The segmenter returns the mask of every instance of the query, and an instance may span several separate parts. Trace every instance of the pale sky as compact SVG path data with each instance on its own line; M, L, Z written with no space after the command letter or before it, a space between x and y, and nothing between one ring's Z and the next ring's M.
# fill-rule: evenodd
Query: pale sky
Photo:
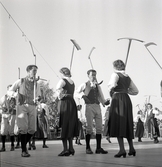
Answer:
M38 76L49 81L51 88L55 89L56 85L59 80L59 69L63 67L70 67L73 45L70 39L75 39L81 48L79 51L75 49L72 65L72 78L75 82L76 88L82 83L88 80L86 72L92 67L88 58L91 49L95 47L91 55L91 59L93 66L97 71L97 75L98 81L103 80L102 87L103 92L106 99L108 96L107 84L113 71L112 62L117 59L125 61L128 48L128 39L118 40L117 39L126 37L139 39L145 41L144 43L132 41L127 64L126 71L138 88L140 93L136 96L131 96L135 116L138 109L137 104L139 104L141 109L149 94L150 100L154 107L159 107L162 111L162 106L160 90L160 83L162 79L162 71L143 44L150 42L155 42L157 46L154 45L147 47L162 67L162 0L47 0L1 0L0 9L0 35L1 39L0 44L0 96L2 97L6 92L7 85L14 83L18 78L18 68L20 68L20 77L26 77L26 66L35 63L35 61L29 41L32 43L36 57L36 63L38 67ZM11 18L4 8L5 7L11 16Z

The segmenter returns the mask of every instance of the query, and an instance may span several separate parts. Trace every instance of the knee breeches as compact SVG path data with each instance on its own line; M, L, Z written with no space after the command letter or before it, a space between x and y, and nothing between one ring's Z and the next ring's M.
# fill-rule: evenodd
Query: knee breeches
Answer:
M102 117L100 105L96 104L86 104L86 109L85 114L87 122L87 126L86 133L88 134L92 134L93 132L94 127L94 123L93 121L94 119L95 123L96 134L101 134L102 132Z
M6 114L2 114L1 127L1 135L6 135L10 134L8 135L13 136L14 134L14 129L15 123L16 115Z
M24 134L28 133L30 134L34 134L36 130L36 106L34 105L25 104L23 105L18 105L17 108L17 115L16 113L17 124L19 132L19 133Z

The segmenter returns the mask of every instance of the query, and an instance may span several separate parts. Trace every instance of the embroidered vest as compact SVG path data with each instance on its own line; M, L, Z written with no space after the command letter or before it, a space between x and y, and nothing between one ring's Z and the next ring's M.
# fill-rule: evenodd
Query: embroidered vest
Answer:
M151 109L150 113L147 118L148 120L152 118L153 118L153 109ZM147 114L148 114L148 113L147 112Z
M19 104L21 105L26 103L27 104L34 105L34 100L33 102L34 98L34 81L29 81L28 78L22 78L21 80L21 84L19 89L18 104Z

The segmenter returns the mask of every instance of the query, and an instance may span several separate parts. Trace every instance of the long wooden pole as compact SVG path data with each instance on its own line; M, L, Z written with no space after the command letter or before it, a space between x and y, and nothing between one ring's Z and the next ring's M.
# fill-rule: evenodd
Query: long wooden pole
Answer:
M71 72L72 63L73 59L74 51L75 46L73 45L72 55L71 58L70 66L70 70Z

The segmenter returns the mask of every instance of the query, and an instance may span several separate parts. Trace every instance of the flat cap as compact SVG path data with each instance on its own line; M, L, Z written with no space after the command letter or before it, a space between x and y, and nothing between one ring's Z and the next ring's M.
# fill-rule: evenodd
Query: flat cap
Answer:
M38 69L39 68L35 65L28 65L26 69L27 73L28 72L34 67Z

